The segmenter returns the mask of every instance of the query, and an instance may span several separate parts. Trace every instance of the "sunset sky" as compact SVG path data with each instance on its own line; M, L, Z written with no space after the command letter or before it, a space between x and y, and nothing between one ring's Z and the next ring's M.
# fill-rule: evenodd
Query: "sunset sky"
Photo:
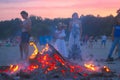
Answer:
M120 0L0 0L0 21L3 20L9 20L17 18L21 18L20 14L18 14L22 11L20 10L26 10L30 15L41 16L43 18L66 18L71 17L72 13L74 12L78 12L79 16L82 14L85 15L91 14L96 16L96 15L100 14L99 15L103 17L106 16L111 15L111 14L115 16L116 15L116 11L120 8Z

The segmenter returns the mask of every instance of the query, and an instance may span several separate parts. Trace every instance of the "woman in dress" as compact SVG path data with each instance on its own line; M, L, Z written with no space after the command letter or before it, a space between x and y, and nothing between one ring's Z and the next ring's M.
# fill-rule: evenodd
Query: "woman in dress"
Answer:
M59 23L58 26L58 27L55 33L56 42L55 43L55 48L59 51L62 56L67 57L68 57L67 48L66 47L65 40L64 39L66 35L65 32L63 23Z
M81 52L80 47L80 42L82 34L82 27L81 22L78 17L78 14L75 12L74 14L73 12L72 19L69 24L69 29L70 33L69 40L69 57L75 59L81 59L82 60Z

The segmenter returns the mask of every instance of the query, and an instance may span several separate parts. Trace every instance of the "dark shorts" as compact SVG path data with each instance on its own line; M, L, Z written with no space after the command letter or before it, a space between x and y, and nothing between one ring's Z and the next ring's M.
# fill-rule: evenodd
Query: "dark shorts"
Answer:
M21 37L21 42L24 43L29 43L30 34L27 32L22 32Z
M106 44L106 40L102 40L101 43L102 44L106 45L104 44Z

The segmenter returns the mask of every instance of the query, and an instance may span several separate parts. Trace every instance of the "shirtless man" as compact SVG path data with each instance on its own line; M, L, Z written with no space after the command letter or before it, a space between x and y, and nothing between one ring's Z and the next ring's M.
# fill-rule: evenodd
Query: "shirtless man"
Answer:
M21 59L24 59L24 54L26 59L28 58L29 48L29 41L30 35L31 25L31 21L28 17L28 13L25 11L21 11L21 13L20 13L22 17L24 20L20 26L21 26L22 31L21 38L20 47Z

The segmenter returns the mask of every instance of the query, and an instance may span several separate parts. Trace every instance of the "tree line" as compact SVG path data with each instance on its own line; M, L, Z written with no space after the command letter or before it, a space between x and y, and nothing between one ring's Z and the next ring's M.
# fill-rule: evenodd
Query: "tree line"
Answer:
M85 15L81 15L79 19L82 21L83 32L83 36L87 34L87 35L92 36L99 36L105 34L108 36L112 35L111 34L112 28L114 25L114 16L112 15L104 17L89 15L83 16ZM57 18L51 19L47 18L43 19L42 17L38 17L38 16L31 15L30 18L32 22L32 28L31 35L37 38L40 36L49 35L53 35L57 25L60 22L62 22L67 25L66 32L67 36L69 36L69 32L68 30L69 20L70 22L71 18ZM20 35L21 30L20 26L21 20L22 19L16 18L15 19L3 21L0 21L0 40L3 39L12 38L18 35Z

